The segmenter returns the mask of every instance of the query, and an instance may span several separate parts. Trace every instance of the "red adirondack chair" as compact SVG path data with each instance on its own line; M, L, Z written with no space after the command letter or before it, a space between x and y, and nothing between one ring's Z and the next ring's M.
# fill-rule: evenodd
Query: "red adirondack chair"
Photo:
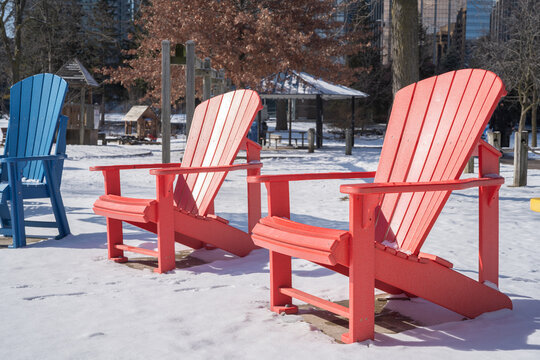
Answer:
M158 257L158 267L155 272L163 273L175 268L175 241L194 248L200 248L206 244L217 247L239 256L247 255L255 247L250 238L250 234L228 225L228 221L214 214L214 199L229 171L247 169L248 176L260 174L260 145L247 139L246 135L255 116L262 107L258 94L250 90L239 90L215 97L198 105L194 115L182 162L173 164L157 164L102 166L93 167L89 170L103 172L105 180L105 194L94 203L94 213L107 217L108 258L118 262L128 261L123 252L128 251ZM151 168L150 173L156 176L156 199L143 199L123 197L120 191L120 170ZM123 244L122 221L157 234L157 251L130 246ZM260 218L260 184L248 184L248 226L250 231ZM232 165L240 148L247 151L247 164ZM173 184L176 177L176 185L173 192Z
M499 176L499 152L480 138L498 101L505 95L504 85L496 75L485 70L465 69L430 78L403 88L396 94L377 171L368 172L255 176L247 178L250 183L264 182L268 190L268 217L261 219L253 230L254 244L270 249L271 309L276 312L295 313L298 308L292 304L292 297L349 318L349 332L341 335L345 344L374 338L374 287L393 294L404 293L421 297L470 318L485 312L512 307L510 299L495 288L498 283L498 190L504 179ZM451 269L453 264L437 256L420 252L421 247L452 191L479 186L479 277L478 282ZM350 196L349 231L329 229L298 223L290 220L288 185L290 181L373 177L374 183L342 185L340 191ZM293 288L291 277L291 255L312 261L349 277L349 307L345 307ZM479 156L480 177L472 179L458 179L471 155Z

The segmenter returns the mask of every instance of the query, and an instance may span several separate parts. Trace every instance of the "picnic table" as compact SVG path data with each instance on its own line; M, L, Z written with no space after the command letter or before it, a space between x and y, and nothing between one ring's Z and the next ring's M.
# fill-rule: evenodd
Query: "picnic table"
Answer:
M272 144L273 140L276 150L279 142L280 143L283 139L283 135L280 134L275 131L267 131L268 137L268 144L269 148ZM292 131L292 134L298 134L302 137L291 137L291 141L295 141L295 147L298 147L298 140L301 140L301 145L302 149L304 146L304 142L306 131Z

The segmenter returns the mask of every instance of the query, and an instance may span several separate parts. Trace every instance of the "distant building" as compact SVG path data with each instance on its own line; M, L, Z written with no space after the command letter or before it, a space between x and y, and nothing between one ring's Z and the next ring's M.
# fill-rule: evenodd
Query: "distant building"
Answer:
M494 6L497 0L418 0L418 12L420 21L426 32L427 38L431 40L433 63L438 64L442 56L451 50L457 51L463 62L467 42L489 34L490 30L490 20ZM392 0L370 0L371 14L376 32L379 36L376 44L381 50L382 63L386 63L390 60L391 24L391 6Z
M127 39L130 32L132 31L133 21L136 14L139 10L141 6L142 0L107 0L107 2L114 10L114 21L121 39L123 40ZM91 9L99 0L79 0L83 7L84 13L89 14Z
M491 38L504 41L508 39L508 32L506 23L504 19L509 17L516 5L516 0L496 0L491 12L490 20L490 34Z

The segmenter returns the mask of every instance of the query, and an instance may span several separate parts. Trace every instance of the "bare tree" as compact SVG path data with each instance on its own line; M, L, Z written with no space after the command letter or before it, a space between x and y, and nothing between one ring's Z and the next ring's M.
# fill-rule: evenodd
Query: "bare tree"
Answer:
M9 59L12 83L17 83L20 79L20 73L22 50L22 30L25 22L24 17L25 8L27 3L26 0L0 0L0 38L6 55Z
M540 44L540 2L536 0L516 0L512 7L503 13L507 14L502 20L505 30L504 34L492 34L491 38L486 38L480 41L475 51L475 61L482 66L497 73L503 80L506 86L507 90L515 92L521 108L518 131L524 130L527 114L531 111L533 130L533 146L536 146L536 110L539 106L540 74L540 58L539 54Z

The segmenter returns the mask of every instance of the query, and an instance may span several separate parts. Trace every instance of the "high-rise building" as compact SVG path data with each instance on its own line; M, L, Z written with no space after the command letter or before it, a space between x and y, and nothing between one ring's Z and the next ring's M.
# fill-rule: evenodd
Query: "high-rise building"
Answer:
M516 6L516 0L496 0L491 12L490 25L490 36L494 39L503 41L507 39L508 35L508 31L507 26L505 19L509 17L514 10Z
M132 30L132 26L135 14L139 11L142 1L143 0L106 0L108 4L114 11L114 22L118 33L121 39L126 39ZM90 14L91 10L99 0L79 0L86 14Z
M490 33L490 16L496 0L418 0L418 15L426 34L426 39L431 40L432 52L432 60L436 64L440 61L441 57L449 51L454 50L463 56L466 43ZM370 0L371 14L373 19L376 32L379 36L377 44L381 50L381 56L384 64L390 60L391 24L391 10L392 0Z

